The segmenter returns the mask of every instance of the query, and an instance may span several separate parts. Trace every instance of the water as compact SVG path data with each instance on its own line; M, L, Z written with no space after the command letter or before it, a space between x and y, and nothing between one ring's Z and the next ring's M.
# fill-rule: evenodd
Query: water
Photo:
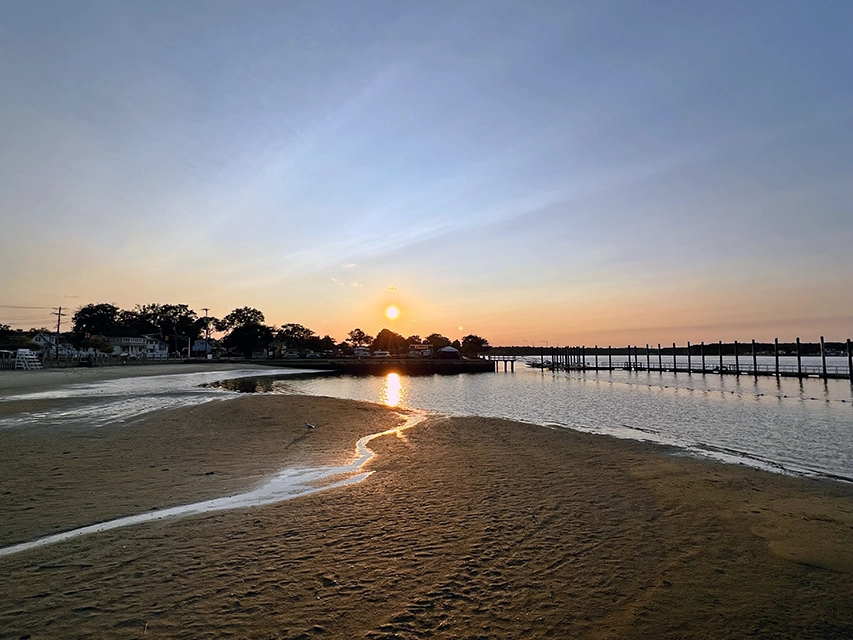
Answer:
M260 378L256 369L127 378L68 386L45 392L5 396L0 401L46 400L47 409L0 417L0 428L16 426L105 426L119 424L158 409L183 407L238 395L240 391L302 393L364 400L393 406L429 410L451 415L479 415L659 442L731 462L741 462L772 470L853 480L853 388L848 380L806 379L639 371L559 372L539 371L517 363L516 372L441 376L331 376L292 369L270 369ZM820 358L803 358L803 365L816 366ZM707 358L707 366L719 361ZM765 357L758 365L774 360Z
M47 391L1 396L0 402L21 401L43 401L48 408L42 411L26 411L0 419L0 429L18 426L102 426L129 421L152 411L192 406L233 395L240 389L230 392L214 386L220 381L246 379L258 376L258 369L238 369L233 370L132 377L68 385ZM282 376L305 374L305 370L282 368L269 370L269 375Z
M689 453L776 471L853 481L853 388L847 380L832 380L618 371L608 372L552 372L526 368L520 362L516 372L413 377L391 373L385 376L333 376L291 369L271 369L258 376L258 369L129 378L66 386L57 390L1 397L0 402L20 400L47 401L48 409L0 418L0 427L71 427L78 425L113 427L156 409L174 408L238 396L240 392L301 393L371 401L393 407L434 411L444 414L498 417L556 428L565 428L674 445ZM0 549L1 556L93 533L167 517L176 517L273 502L364 479L363 464L370 454L366 446L374 434L359 441L353 463L341 467L286 469L247 493L120 518ZM423 415L414 415L402 428L413 426ZM317 480L331 481L319 486Z
M328 376L275 381L269 388L275 392L313 394L370 401L395 406L430 410L452 415L478 415L670 444L696 454L782 472L853 480L853 388L848 380L832 380L642 372L553 372L530 369L518 363L515 373L472 374L416 377L393 374L383 377Z

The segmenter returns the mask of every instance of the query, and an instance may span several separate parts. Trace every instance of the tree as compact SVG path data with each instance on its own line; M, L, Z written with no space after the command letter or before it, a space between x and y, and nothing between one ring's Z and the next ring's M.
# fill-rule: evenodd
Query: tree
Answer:
M470 334L463 337L461 344L461 351L464 356L474 358L481 354L485 353L492 348L491 347L486 339L474 334Z
M319 340L318 348L316 350L321 352L328 351L334 351L337 345L335 341L332 337L327 334Z
M271 328L263 324L264 320L264 314L255 308L244 307L234 310L216 323L216 330L221 331L230 331L223 339L223 344L226 348L240 351L247 358L251 358L252 352L256 349L264 348L273 340L273 333Z
M388 329L383 328L379 333L371 345L371 350L385 350L393 353L398 352L407 348L408 344L407 340L401 335Z
M157 333L160 331L158 326L153 322L151 318L145 315L141 312L141 308L138 304L134 310L121 310L118 314L117 321L121 332L134 336Z
M198 324L198 315L186 305L182 304L174 305L168 304L160 306L158 319L160 330L162 335L184 336L194 339L199 337L200 328Z
M199 317L197 321L199 336L209 336L209 333L216 330L216 325L221 321L217 318L212 316L207 316L205 317Z
M423 340L422 339L419 335L411 335L406 339L408 344L422 344Z
M348 337L349 337L349 341L352 345L357 347L369 345L373 342L374 338L364 332L359 327L349 332Z
M301 349L312 348L312 345L319 342L319 337L311 330L299 324L293 323L289 323L281 326L276 335L276 339L282 341L288 349Z
M451 341L446 337L440 334L436 333L432 333L425 338L425 343L433 346L435 351L446 346L451 346Z
M83 335L115 335L119 327L118 319L119 309L116 305L105 303L89 304L77 310L72 317L72 325L75 333Z
M251 358L254 350L266 347L273 338L271 327L256 323L250 322L233 328L229 334L223 339L223 343L226 348L238 350L247 358Z
M242 307L234 310L217 322L216 327L216 331L228 331L236 327L249 324L263 325L265 318L263 313L256 309L248 307Z
M84 340L79 344L83 349L92 348L102 353L109 354L113 353L114 349L113 345L106 339L100 336L93 336Z

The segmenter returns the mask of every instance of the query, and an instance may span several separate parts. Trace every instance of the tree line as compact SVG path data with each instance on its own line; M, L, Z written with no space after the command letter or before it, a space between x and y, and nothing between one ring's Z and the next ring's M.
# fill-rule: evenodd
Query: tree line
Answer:
M311 351L319 353L351 353L354 347L368 347L371 351L382 350L395 354L405 354L410 344L431 344L436 349L452 345L470 358L491 349L486 339L471 333L460 340L452 340L438 333L431 334L422 339L419 335L405 336L384 328L374 338L358 327L349 332L346 339L339 342L328 335L320 336L310 329L298 323L287 323L280 326L268 325L262 311L249 307L237 308L221 318L207 315L201 316L185 304L165 304L151 303L124 310L108 302L81 306L72 316L72 330L62 335L78 348L91 348L112 351L108 338L124 336L156 336L169 344L171 353L179 353L188 345L213 333L222 334L221 343L225 349L249 357L255 352L269 349L274 346L281 351ZM0 330L9 328L0 325ZM51 333L46 327L43 332Z

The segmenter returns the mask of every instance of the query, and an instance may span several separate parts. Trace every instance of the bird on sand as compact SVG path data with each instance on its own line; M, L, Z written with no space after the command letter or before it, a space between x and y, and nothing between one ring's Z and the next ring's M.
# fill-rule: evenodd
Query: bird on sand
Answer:
M310 430L315 428L315 426L306 422L305 421L305 426L307 430Z

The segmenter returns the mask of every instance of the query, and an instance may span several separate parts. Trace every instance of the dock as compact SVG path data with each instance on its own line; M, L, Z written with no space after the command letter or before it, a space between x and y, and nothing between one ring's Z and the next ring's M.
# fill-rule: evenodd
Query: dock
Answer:
M770 353L758 351L759 344L754 340L746 344L736 341L732 343L690 344L681 347L672 342L672 347L652 346L600 347L596 345L591 348L584 346L542 348L539 352L539 361L528 362L532 366L553 370L610 371L617 370L698 374L762 376L834 379L850 379L853 383L853 345L849 339L843 344L845 352L828 354L825 338L821 335L818 352L805 354L799 338L788 345L794 352L781 352L779 339L775 339ZM827 355L846 357L846 365L827 365ZM820 365L804 364L803 359L806 355L820 358ZM758 357L773 358L772 364L758 363ZM781 363L783 357L796 360L793 364Z

